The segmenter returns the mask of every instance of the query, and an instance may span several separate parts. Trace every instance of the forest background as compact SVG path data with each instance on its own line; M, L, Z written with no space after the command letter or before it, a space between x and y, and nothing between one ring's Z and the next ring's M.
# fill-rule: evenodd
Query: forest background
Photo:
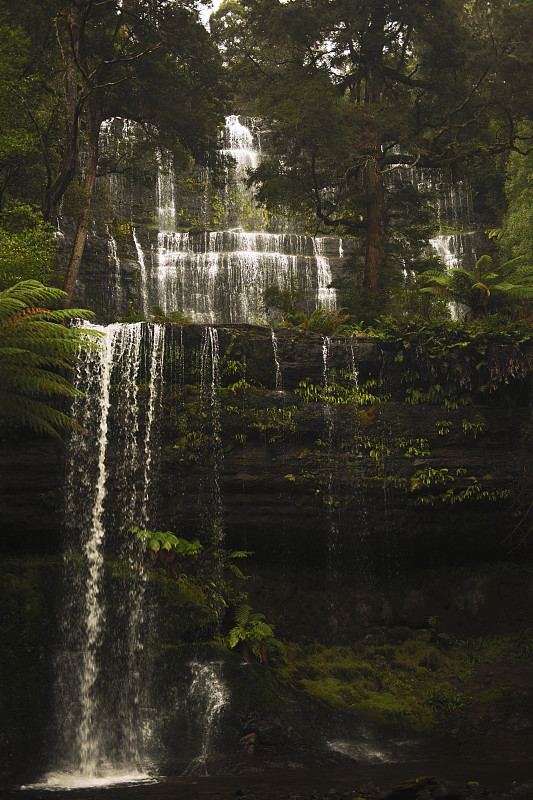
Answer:
M365 259L354 260L351 279L338 288L345 331L377 329L385 319L400 326L483 326L492 330L511 329L519 336L530 335L533 293L532 74L533 2L505 0L393 0L385 2L338 0L224 0L204 25L206 6L193 0L21 0L1 0L0 13L3 46L0 67L0 288L11 297L3 312L3 330L18 333L21 309L40 307L29 295L13 296L13 286L29 280L65 291L54 300L71 305L90 225L96 177L108 174L155 170L158 152L171 152L176 168L185 172L197 164L220 169L217 153L225 114L232 112L260 118L269 131L261 164L250 175L250 184L271 213L291 215L305 232L361 239ZM413 182L405 181L405 191L390 195L390 179L423 168L471 185L476 226L485 233L486 249L474 268L447 269L427 245L438 226L435 196L414 191ZM128 147L102 153L100 134L106 121L118 117L133 123ZM298 290L282 293L274 286L264 302L277 306L286 324L310 325L298 307ZM65 264L57 258L57 230L60 216L75 220L75 231ZM12 340L1 342L4 364L15 373L36 356L18 355L13 364ZM17 397L54 391L50 385L37 387L27 375L15 387ZM450 299L460 304L459 320L452 321ZM36 323L43 319L33 313L24 317Z

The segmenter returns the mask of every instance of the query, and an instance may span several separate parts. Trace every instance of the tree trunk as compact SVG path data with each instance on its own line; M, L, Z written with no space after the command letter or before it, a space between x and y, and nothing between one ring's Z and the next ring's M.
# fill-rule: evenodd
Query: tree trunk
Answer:
M381 167L382 159L382 137L377 117L379 113L382 99L384 29L386 18L382 8L375 12L362 49L362 58L365 69L365 104L367 108L366 118L362 132L363 143L367 156L363 174L363 181L366 199L366 247L364 284L370 294L375 295L378 289L379 281L385 259L386 216L384 184Z
M83 35L84 15L90 3L85 0L72 0L66 23L66 34L62 43L62 51L65 68L65 135L64 150L59 173L54 180L50 182L46 188L43 200L43 215L46 221L51 221L55 219L57 207L73 179L77 165L79 134L79 118L81 109L79 84L78 65L80 61L81 41Z
M87 236L91 204L98 162L99 150L99 136L102 119L101 113L93 107L89 99L87 111L87 124L88 156L82 189L82 203L78 218L78 222L69 263L65 277L63 288L66 294L65 304L69 304L72 298L81 263Z
M385 196L382 176L378 159L374 157L369 157L364 172L364 184L366 199L366 216L367 220L366 233L365 271L364 284L369 293L373 295L377 294L380 275L385 261L385 236L386 232L385 213Z

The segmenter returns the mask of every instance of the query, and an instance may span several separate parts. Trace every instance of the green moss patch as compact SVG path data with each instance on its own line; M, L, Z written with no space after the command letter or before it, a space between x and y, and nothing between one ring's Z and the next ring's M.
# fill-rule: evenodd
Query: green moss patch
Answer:
M289 665L281 670L284 679L313 699L377 722L400 726L421 733L427 733L456 722L457 718L474 710L491 711L509 699L509 688L503 684L504 665L517 664L528 657L523 645L524 633L485 637L461 641L448 636L445 641L431 630L413 632L413 638L402 642L378 643L378 637L369 636L350 647L325 647L315 644L304 647L293 645L288 646ZM486 673L489 665L495 665L496 678L489 669L491 686L487 686Z

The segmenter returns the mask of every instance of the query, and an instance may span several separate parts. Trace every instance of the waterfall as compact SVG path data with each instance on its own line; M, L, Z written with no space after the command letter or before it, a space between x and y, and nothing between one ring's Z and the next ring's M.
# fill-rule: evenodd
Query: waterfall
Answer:
M473 268L477 260L476 243L477 231L470 229L473 214L471 190L464 181L454 182L444 170L420 170L413 173L418 191L432 191L436 198L437 220L441 231L429 240L430 247L439 257L447 270L459 267L469 270ZM450 303L450 309L453 320L464 316L464 309L455 303Z
M139 126L130 120L116 117L105 120L101 126L99 141L99 147L102 170L105 174L109 166L112 170L103 177L97 178L97 184L104 185L109 203L113 209L115 216L120 219L131 219L133 194L131 174L124 170L124 163L134 157L134 141L135 133L139 131Z
M150 307L149 300L149 295L148 274L143 251L135 229L132 225L132 235L137 253L139 268L139 284L140 304L139 311L142 315L146 315L148 312Z
M314 242L315 248L315 255L317 267L317 282L318 306L330 310L335 310L336 306L336 290L331 288L332 275L328 260L324 255L324 240L320 238L315 238ZM340 249L342 249L342 240L341 240Z
M113 282L111 289L113 296L114 304L117 310L121 310L123 303L123 292L121 284L121 266L120 259L118 255L118 251L117 242L111 231L111 226L107 225L108 243L108 253L109 265L113 274Z
M329 288L332 278L330 259L344 258L343 245L334 237L314 238L296 233L275 233L268 230L269 222L265 210L254 202L252 191L246 185L248 170L257 167L261 158L261 134L254 122L233 115L227 118L220 153L229 160L222 199L223 211L221 223L227 227L223 230L201 230L175 231L173 225L160 229L157 238L155 279L153 289L153 302L168 311L176 309L200 323L267 322L262 296L267 287L276 284L283 290L291 290L296 286L303 292L305 309L309 312L320 306L332 311L336 306L336 290ZM175 201L161 187L163 178L159 173L156 216L161 227Z
M283 378L281 370L278 354L278 346L276 334L273 327L271 329L271 333L273 354L275 367L275 385L276 391L283 391Z
M442 168L425 169L420 168L394 170L388 173L388 186L394 192L402 189L405 185L410 183L419 195L429 195L440 231L429 240L431 250L438 255L447 270L459 267L469 270L473 268L478 258L478 232L474 229L473 218L474 217L472 191L467 181L453 180L450 171ZM464 310L452 304L451 308L452 316L457 318L463 315ZM404 269L404 276L407 281L412 276ZM401 153L400 148L395 148L395 153Z
M216 733L221 713L229 700L229 693L222 677L221 663L217 662L202 663L194 661L190 663L192 679L186 699L186 703L191 708L193 716L200 708L203 712L201 722L202 729L201 750L199 755L192 762L184 774L207 774L207 761L213 754L213 740Z
M202 530L212 544L219 544L223 538L222 500L220 482L220 467L222 459L222 451L220 421L220 406L218 392L220 384L220 355L217 329L209 326L204 329L200 361L201 388L200 395L205 417L203 436L202 467L199 491L200 517Z
M156 197L157 223L160 228L164 230L174 230L176 222L176 213L175 190L174 171L172 157L158 153L158 167L156 183Z
M62 646L57 658L56 709L57 735L52 759L54 767L41 786L77 786L147 779L146 770L150 768L147 752L151 727L144 646L150 640L146 601L147 577L139 552L127 530L132 523L149 524L149 480L153 481L156 418L161 395L163 354L165 345L164 326L130 325L115 324L99 330L104 334L100 348L86 352L78 368L75 384L86 396L76 399L73 413L87 433L74 433L68 450L69 464L66 487L67 552L65 558L64 596L61 611ZM110 486L116 499L111 504Z
M355 356L355 352L353 340L350 343L350 360L351 378L353 382L355 390L357 389L359 380L358 371Z

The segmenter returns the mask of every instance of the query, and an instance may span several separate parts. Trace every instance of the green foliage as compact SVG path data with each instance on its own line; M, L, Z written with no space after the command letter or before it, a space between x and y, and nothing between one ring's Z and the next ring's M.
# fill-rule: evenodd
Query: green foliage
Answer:
M508 259L523 258L527 264L533 264L533 184L531 177L533 170L533 151L526 155L519 152L514 152L510 154L507 171L506 192L508 207L504 217L499 243Z
M322 702L364 718L424 733L432 732L439 726L457 727L458 720L468 721L473 709L491 713L505 700L508 677L504 668L489 689L480 683L477 665L511 665L531 656L532 629L490 636L478 636L462 641L451 635L436 634L437 617L429 616L428 629L411 631L411 637L398 643L385 627L368 633L366 637L347 646L326 647L315 641L304 646L288 644L289 664L279 672L293 687Z
M479 434L487 428L486 422L481 415L477 415L474 419L462 419L462 429L465 434L472 434L475 440Z
M51 226L43 221L42 215L27 205L19 202L13 202L0 213L0 290L23 280L36 280L46 283L51 275L57 243L52 233Z
M297 314L300 303L303 297L303 293L299 287L296 278L292 276L289 288L282 290L275 284L267 287L264 291L263 296L263 306L267 312L273 308L281 310L285 316Z
M527 261L520 256L495 268L491 257L485 254L477 262L472 273L462 268L454 268L443 272L427 271L421 274L420 279L431 285L420 289L422 293L426 292L443 295L461 306L465 306L473 316L480 317L505 305L505 301L510 297L516 299L533 299L533 260Z
M215 543L204 547L198 539L191 541L177 536L170 531L149 531L134 525L129 530L136 540L145 545L154 564L162 569L166 580L178 585L180 598L189 598L191 604L208 612L212 626L218 626L228 609L242 602L247 597L241 585L248 578L235 562L250 556L251 552L238 550L230 551Z
M65 295L60 290L45 286L35 281L23 281L0 293L0 418L9 425L28 425L38 432L59 436L60 431L71 427L79 428L76 422L62 411L50 405L50 401L63 397L72 397L80 394L60 372L71 368L77 361L80 349L95 346L90 342L91 330L67 327L66 323L74 317L91 317L89 312L76 309L50 309L42 306L59 304Z
M191 542L185 539L176 537L172 532L168 531L164 532L158 531L154 532L141 529L136 526L132 526L128 531L133 534L137 540L146 541L149 548L155 555L162 549L175 554L178 558L182 558L192 556L196 556L204 549L197 539Z
M371 406L386 402L390 396L381 392L379 383L374 379L368 379L364 384L358 385L353 382L353 375L349 373L333 373L327 387L314 384L307 379L301 380L294 392L307 403L314 402L326 402L333 405L339 405L352 404L356 406Z
M402 381L405 388L406 401L410 403L429 403L441 405L447 410L488 401L491 395L503 389L511 381L524 379L533 366L533 332L527 320L513 320L497 315L491 315L481 320L474 320L469 323L444 323L435 325L419 320L395 320L383 317L378 334L383 341L393 346L395 363L403 366Z
M181 312L177 310L166 312L159 306L152 306L152 321L156 323L169 323L188 324L193 322L192 318L186 316Z
M229 631L227 639L230 648L234 648L239 642L243 643L243 654L246 660L249 660L248 652L252 654L264 664L269 660L279 660L286 663L287 657L285 648L281 641L275 638L273 626L265 622L265 615L252 610L251 605L241 604L236 607L234 612L236 625Z
M415 491L422 487L429 487L443 485L454 479L449 473L449 470L445 468L438 469L430 467L426 467L416 471L411 480L411 491Z
M353 318L350 314L344 313L347 309L341 309L332 311L322 308L317 308L309 316L303 312L299 312L292 314L288 313L282 316L287 327L294 327L323 335L332 336L352 336L356 329L352 322Z
M275 638L273 626L265 622L264 615L253 611L246 602L247 596L240 586L247 578L235 562L252 554L247 551L229 551L217 545L204 548L197 538L191 542L168 531L151 531L132 526L128 531L139 541L145 543L153 562L164 567L167 579L179 584L180 596L190 595L193 606L210 608L213 622L219 622L229 607L233 609L236 624L227 634L228 647L233 648L241 641L245 658L250 653L264 663L269 659L286 661L286 653L283 644Z
M347 309L340 309L332 311L319 307L310 314L305 313L300 306L304 293L299 289L297 281L293 276L289 289L282 290L276 285L269 286L263 293L263 303L266 311L273 309L278 309L282 312L280 318L286 328L297 328L329 336L352 336L356 328L353 322L353 318L350 314L344 313Z

